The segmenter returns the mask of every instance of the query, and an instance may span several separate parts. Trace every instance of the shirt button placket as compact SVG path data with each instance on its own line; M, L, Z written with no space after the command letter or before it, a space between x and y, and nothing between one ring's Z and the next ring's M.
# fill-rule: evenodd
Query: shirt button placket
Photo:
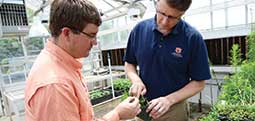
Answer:
M157 46L160 48L162 48L162 43L164 39L162 36L160 39L160 44Z

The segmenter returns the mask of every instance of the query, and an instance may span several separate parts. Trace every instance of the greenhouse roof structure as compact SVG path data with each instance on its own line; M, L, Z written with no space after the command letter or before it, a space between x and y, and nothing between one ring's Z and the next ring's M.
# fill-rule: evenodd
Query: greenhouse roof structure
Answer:
M144 13L146 8L142 2L146 2L151 1L153 0L90 0L91 2L95 4L101 13L102 15L102 19L104 20L108 20L122 16L128 14L130 14L129 10L132 8L139 9L141 12L141 14ZM49 13L49 4L54 0L25 0L27 8L31 9L33 11L33 15L32 16L36 15L40 12ZM15 0L13 1L17 1L19 0Z

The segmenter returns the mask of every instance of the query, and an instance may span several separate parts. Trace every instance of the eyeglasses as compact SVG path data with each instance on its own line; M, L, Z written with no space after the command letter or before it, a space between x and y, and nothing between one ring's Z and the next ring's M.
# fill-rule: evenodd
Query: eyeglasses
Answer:
M79 29L69 28L74 32L78 33L82 33L82 34L87 36L88 37L93 40L97 40L97 36L92 35L82 31L78 30Z
M158 10L156 10L157 13L165 17L169 20L171 19L172 20L176 21L180 20L181 16L175 17L171 15L167 15L164 13Z

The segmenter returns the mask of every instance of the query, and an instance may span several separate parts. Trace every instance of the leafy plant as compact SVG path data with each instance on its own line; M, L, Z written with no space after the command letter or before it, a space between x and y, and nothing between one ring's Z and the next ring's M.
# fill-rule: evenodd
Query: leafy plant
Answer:
M114 90L123 90L124 92L128 92L130 87L131 87L131 83L130 80L121 78L114 80L113 83Z
M150 121L152 118L148 115L150 114L146 112L146 110L149 104L149 102L144 96L140 96L139 102L141 106L141 112L136 116L144 120L145 121Z
M218 118L219 115L215 108L216 107L213 107L211 112L209 112L209 113L206 117L202 117L202 118L198 120L200 121L219 121Z
M124 92L122 96L121 97L121 101L125 100L128 96L129 98L129 93L128 92Z
M231 65L235 68L235 72L237 72L237 66L240 65L242 60L241 59L241 54L240 49L238 44L234 44L232 47L231 52L230 50L232 57L231 55L230 61Z
M223 87L223 90L219 98L220 100L224 100L231 104L255 104L255 89L253 88L255 85L255 62L251 63L248 63L244 64L240 67L240 71L229 77L225 78L225 83Z
M19 42L17 38L1 38L0 41L0 61L3 61L1 60L7 58L16 57L23 56L22 46L21 45L20 40Z
M248 55L248 60L244 63L242 63L240 67L240 71L235 70L235 74L226 78L225 77L225 82L223 86L222 91L219 97L217 102L213 107L212 111L205 117L199 120L202 121L254 121L255 119L255 89L253 88L255 85L255 49L254 51L255 45L255 33L254 35L250 35L253 37L252 42L254 44L248 45L254 49L250 49ZM238 58L240 57L240 52L239 47L234 45L231 52L232 56L231 60L232 66L236 68L236 66L242 61Z
M218 118L223 119L225 118L226 119L233 121L239 121L250 120L250 121L255 119L255 105L235 105L229 104L231 105L226 104L228 105L216 105L216 109L218 113L219 112Z
M105 96L105 95L109 95L112 93L108 90L104 90L96 89L97 90L92 90L90 93L90 99L94 99Z
M255 32L254 32L250 33L250 35L248 37L248 55L247 55L249 63L250 62L255 62Z
M144 120L145 121L150 121L152 118L148 115L150 114L146 112L146 110L148 106L149 102L144 96L140 96L139 101L139 102L141 106L141 110L143 110L136 116ZM129 95L129 93L128 92L124 92L124 93L121 98L122 101L126 99Z

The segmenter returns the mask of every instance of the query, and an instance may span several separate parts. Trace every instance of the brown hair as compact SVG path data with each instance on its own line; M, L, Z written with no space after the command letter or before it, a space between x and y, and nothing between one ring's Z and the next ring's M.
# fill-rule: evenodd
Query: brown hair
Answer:
M69 27L72 29L76 29L80 31L82 31L86 26L89 23L96 24L94 25L100 26L102 22L100 15L97 9L92 3L87 0L54 0L52 4L51 3L50 15L50 19L49 28L53 37L58 37L61 32L61 29L64 27Z
M166 2L168 5L169 6L176 9L180 11L186 11L190 6L192 2L192 0L166 0Z

